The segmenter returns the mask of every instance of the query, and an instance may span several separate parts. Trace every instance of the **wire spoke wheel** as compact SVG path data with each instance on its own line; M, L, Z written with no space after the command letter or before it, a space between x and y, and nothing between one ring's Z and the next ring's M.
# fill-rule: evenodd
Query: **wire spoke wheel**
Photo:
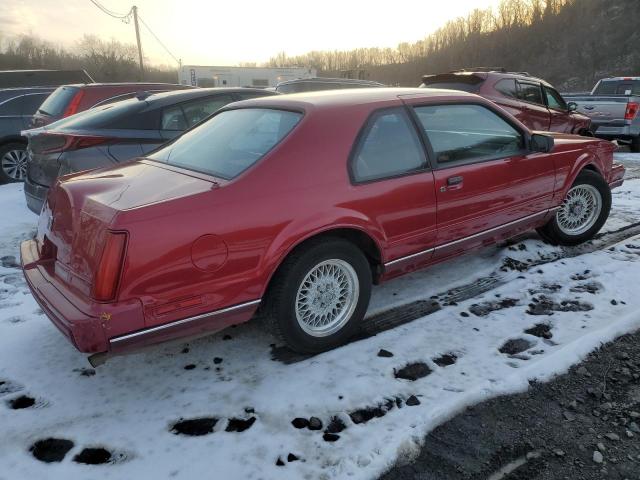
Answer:
M16 150L8 150L2 157L1 162L1 167L4 173L13 180L22 180L26 177L27 161L27 154L25 150Z
M602 196L597 188L589 184L579 184L570 189L562 205L556 214L557 225L564 234L573 236L583 234L593 227L600 215L603 204Z
M295 313L299 325L305 333L315 337L323 337L331 335L340 330L350 319L358 303L359 293L359 282L355 269L348 263L339 259L331 259L322 262L313 267L305 276L298 289L295 302Z

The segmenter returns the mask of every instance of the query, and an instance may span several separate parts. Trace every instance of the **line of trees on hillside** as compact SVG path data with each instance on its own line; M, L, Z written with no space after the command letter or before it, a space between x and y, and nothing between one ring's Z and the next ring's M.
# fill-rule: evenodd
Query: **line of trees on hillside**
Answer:
M637 27L640 21L640 5L638 0L502 0L495 9L475 9L467 16L450 21L434 33L414 43L401 43L395 48L362 48L346 51L315 51L291 57L282 52L269 60L268 65L277 67L300 65L314 67L328 76L339 76L348 72L366 70L368 78L394 85L416 86L423 74L440 72L476 66L501 66L514 71L526 71L545 78L566 90L586 89L603 76L617 74L640 74L640 31ZM427 14L431 2L420 2L415 14Z
M104 40L94 35L84 35L72 50L64 48L30 35L25 35L15 39L4 39L0 35L0 70L9 69L84 69L97 81L103 82L134 81L140 80L140 75L136 45L119 42L117 39ZM151 81L175 83L177 79L177 70L167 67L149 66L145 65L144 81Z

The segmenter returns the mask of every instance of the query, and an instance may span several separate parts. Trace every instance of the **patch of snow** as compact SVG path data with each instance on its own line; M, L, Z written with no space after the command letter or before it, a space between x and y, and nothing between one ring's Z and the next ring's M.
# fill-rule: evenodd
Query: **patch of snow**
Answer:
M162 478L189 479L208 476L249 479L291 479L376 478L401 455L412 455L426 433L465 407L497 395L527 389L529 379L545 380L567 370L600 344L640 327L640 298L637 294L637 280L640 269L640 237L620 242L612 248L558 260L512 274L504 285L406 324L324 354L287 365L271 359L271 339L255 321L187 344L162 345L130 356L115 358L94 371L39 310L16 268L0 267L0 383L0 451L0 478ZM379 312L477 280L499 269L507 257L520 261L557 256L563 249L548 246L532 235L519 242L517 248L491 247L375 288L370 313ZM32 234L37 218L25 209L21 185L0 186L0 256L18 256L18 242ZM614 230L639 220L640 180L630 180L614 195L612 215L604 230ZM73 446L60 463L42 463L28 450L32 444L48 438L71 439ZM87 465L74 462L73 458L88 447L102 459L110 455L107 465ZM192 436L171 432L176 422L203 418L196 426L203 435ZM323 440L323 432L334 417L346 426L334 443ZM296 417L321 419L323 430L297 429L291 423ZM421 366L422 377L413 381L395 377L396 372L413 363ZM38 400L29 408L11 409L10 401L24 395ZM523 333L538 324L548 324L551 338ZM499 351L510 340L526 349L510 355ZM451 363L433 361L451 353ZM377 356L381 348L392 352L394 356ZM251 426L239 420L257 418ZM358 424L350 414L359 410Z

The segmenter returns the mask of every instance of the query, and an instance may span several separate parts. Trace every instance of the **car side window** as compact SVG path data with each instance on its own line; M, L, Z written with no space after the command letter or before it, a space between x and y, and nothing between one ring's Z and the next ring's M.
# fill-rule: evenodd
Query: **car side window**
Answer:
M506 96L510 98L515 98L514 99L518 97L516 84L515 79L503 79L496 83L494 88L499 92Z
M534 83L522 82L518 82L519 91L518 97L524 101L541 105L544 105L541 89L539 84Z
M47 93L45 94L33 94L25 95L24 100L22 106L22 110L21 114L24 116L30 116L35 114L38 109L46 99L50 95Z
M543 86L544 90L547 101L548 107L556 110L567 111L568 107L566 103L560 94L555 90L549 87Z
M199 99L199 100L186 103L182 106L187 124L187 129L207 118L221 108L229 103L233 102L233 98L229 95L216 95L218 96Z
M416 131L404 110L400 108L394 108L381 111L373 115L369 120L353 155L351 165L353 177L356 182L363 182L393 177L421 170L425 167L426 161L423 149Z
M414 108L419 120L430 143L437 162L441 166L446 166L450 164L469 163L511 156L524 149L524 137L522 133L498 115L484 106L471 104L421 106Z
M179 105L175 105L164 109L162 113L161 128L162 130L181 131L185 130L187 127L187 123L182 107Z
M22 114L22 107L24 100L24 95L20 95L20 96L10 99L0 104L0 116L18 116Z

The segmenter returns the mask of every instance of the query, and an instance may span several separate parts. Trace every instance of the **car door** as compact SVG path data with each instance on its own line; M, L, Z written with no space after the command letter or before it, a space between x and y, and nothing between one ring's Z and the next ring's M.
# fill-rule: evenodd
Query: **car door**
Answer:
M543 90L550 115L550 125L549 130L552 131L564 133L571 133L573 129L573 121L566 103L560 94L554 89L543 84Z
M521 108L523 112L523 116L519 119L528 127L533 130L540 130L544 131L549 130L550 122L550 115L543 97L541 86L538 82L531 81L517 80L518 93L518 97L521 102Z
M189 128L204 120L214 113L219 109L235 100L231 94L219 94L217 95L204 97L165 107L162 112L161 121L161 135L166 140L170 140L176 137Z
M350 208L359 211L374 221L385 237L386 272L396 272L417 267L429 261L432 255L432 248L436 239L436 203L433 174L427 161L425 151L417 131L404 106L380 109L371 115L359 135L350 158L349 171L352 184Z
M437 243L433 258L442 258L454 255L530 227L545 216L551 204L555 180L554 163L550 155L527 151L528 133L520 125L513 124L498 111L482 104L468 103L451 103L438 105L411 105L428 143L433 164L437 201Z

